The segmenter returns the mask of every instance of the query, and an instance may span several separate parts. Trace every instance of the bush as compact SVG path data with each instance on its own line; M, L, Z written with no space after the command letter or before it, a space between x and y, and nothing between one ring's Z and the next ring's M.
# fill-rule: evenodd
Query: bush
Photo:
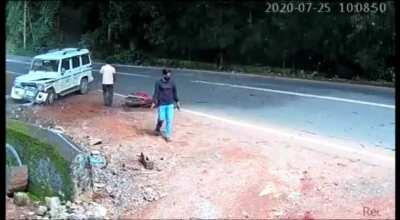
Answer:
M80 41L78 42L78 46L82 48L86 48L90 50L93 56L99 59L104 59L112 52L111 48L107 45L107 43L104 38L104 37L106 33L100 29L96 29L95 31L83 34Z
M148 58L139 51L131 50L124 50L117 53L113 53L113 55L107 56L106 56L104 60L107 62L112 63L129 64L133 64L137 65L142 64L145 59L147 59Z
M384 80L382 81L394 82L395 80L394 68L392 67L384 69L382 66L377 72L378 73L374 74L378 78L375 80L380 81Z
M15 54L16 48L17 50L17 47L14 43L7 41L6 42L6 53Z
M202 62L183 60L174 59L160 58L153 58L151 59L146 59L144 63L146 65L161 66L177 68L197 69L210 70L216 70L217 68L215 64Z

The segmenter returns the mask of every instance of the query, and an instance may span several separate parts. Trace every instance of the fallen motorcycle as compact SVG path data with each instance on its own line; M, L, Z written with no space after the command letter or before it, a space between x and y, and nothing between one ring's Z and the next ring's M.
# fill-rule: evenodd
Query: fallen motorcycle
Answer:
M136 92L132 93L125 98L125 106L130 107L142 107L147 108L151 107L152 102L152 98L148 93L144 92Z

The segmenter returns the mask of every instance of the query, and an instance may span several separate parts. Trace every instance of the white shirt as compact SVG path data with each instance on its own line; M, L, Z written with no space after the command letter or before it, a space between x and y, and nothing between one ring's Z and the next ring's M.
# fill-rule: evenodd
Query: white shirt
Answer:
M115 68L112 66L108 64L105 65L101 67L100 72L101 73L103 77L102 78L102 84L108 85L112 85L114 82L113 76L116 72Z

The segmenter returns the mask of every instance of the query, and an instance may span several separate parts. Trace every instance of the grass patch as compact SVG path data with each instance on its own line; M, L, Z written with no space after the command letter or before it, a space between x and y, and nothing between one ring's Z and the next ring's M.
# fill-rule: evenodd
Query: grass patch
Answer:
M74 191L72 179L70 175L70 163L64 159L56 149L56 147L35 138L31 136L29 128L19 121L13 120L7 120L6 125L6 142L12 145L18 153L23 164L27 165L29 170L29 181L28 192L37 199L43 201L45 196L59 196L65 200L71 200L73 196Z
M30 199L30 200L34 202L39 201L39 202L43 201L45 200L43 200L39 197L34 194L33 194L29 192L27 194Z

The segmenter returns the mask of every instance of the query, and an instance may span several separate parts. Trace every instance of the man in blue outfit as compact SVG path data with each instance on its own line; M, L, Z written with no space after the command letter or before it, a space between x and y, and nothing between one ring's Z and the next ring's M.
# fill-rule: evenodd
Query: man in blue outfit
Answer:
M175 102L179 111L180 107L180 104L178 99L176 86L174 82L171 78L171 71L163 69L162 74L162 78L155 83L155 87L154 91L152 108L157 107L158 109L158 118L156 127L155 132L157 135L162 134L166 141L171 141L172 131L172 127L174 115L174 106ZM161 128L165 120L165 129L161 132Z

